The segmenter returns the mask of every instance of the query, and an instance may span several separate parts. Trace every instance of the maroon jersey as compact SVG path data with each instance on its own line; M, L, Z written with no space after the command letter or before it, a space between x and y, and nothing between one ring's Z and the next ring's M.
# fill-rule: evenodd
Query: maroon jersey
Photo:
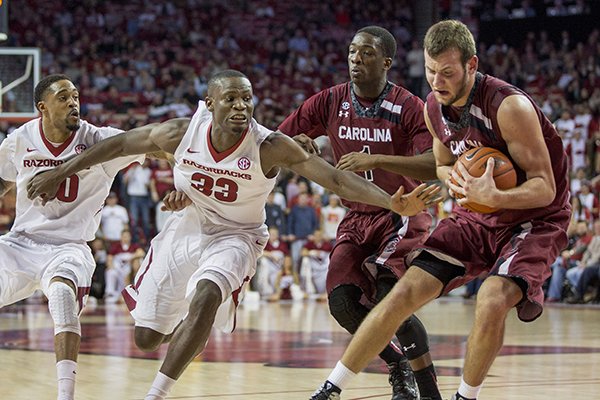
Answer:
M303 248L309 251L313 250L318 251L319 256L318 257L319 261L322 261L329 256L329 253L333 250L333 246L330 241L324 240L319 243L310 240L306 242Z
M276 241L273 242L269 241L268 241L263 251L267 251L272 252L277 251L281 252L282 255L289 255L289 249L286 243L280 240Z
M389 82L383 92L373 104L367 108L360 103L353 91L351 83L347 82L322 91L309 98L279 126L279 130L290 137L303 133L313 138L325 135L329 137L336 162L344 154L355 152L403 156L411 156L423 153L432 148L432 139L424 122L422 100L405 89ZM402 184L408 192L418 185L417 181L380 169L358 173L392 195ZM354 202L344 201L344 205L353 210L366 212L381 211L378 207Z
M465 107L442 107L431 92L428 96L426 104L428 115L437 138L457 157L471 148L485 146L498 149L510 158L507 145L501 136L497 118L497 112L500 105L505 98L512 95L523 95L530 99L538 115L546 145L550 156L556 188L556 197L549 206L534 209L518 210L502 209L492 214L483 214L471 212L462 207L456 207L456 213L466 218L489 227L498 227L517 224L534 219L544 217L569 207L569 195L567 175L568 170L567 159L562 142L555 128L531 98L524 92L506 82L488 75L477 73L475 84ZM517 184L523 183L526 179L525 172L516 165L512 159L517 175Z
M129 268L132 260L136 252L140 248L137 244L124 245L120 242L116 242L118 243L113 243L109 250L108 254L113 256L113 267L120 268Z

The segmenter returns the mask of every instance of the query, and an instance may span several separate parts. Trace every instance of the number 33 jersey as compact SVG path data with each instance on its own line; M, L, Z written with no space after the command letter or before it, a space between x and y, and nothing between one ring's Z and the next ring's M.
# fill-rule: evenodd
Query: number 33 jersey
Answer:
M0 145L0 177L6 181L16 182L17 195L16 202L16 217L11 230L54 242L90 241L94 239L100 221L101 211L115 176L119 170L136 161L143 161L144 156L135 156L123 157L96 165L71 176L61 183L55 199L42 206L41 199L29 200L27 196L27 185L30 179L40 172L51 169L73 157L98 142L121 132L117 129L109 127L97 127L82 120L79 129L71 133L70 137L63 143L58 145L49 142L44 135L40 117L26 123L10 134Z
M184 136L175 153L174 181L176 189L185 192L193 202L193 206L209 224L238 228L257 228L264 224L265 218L264 210L266 199L276 183L275 178L267 178L262 171L260 153L261 144L272 132L252 119L247 130L241 134L239 141L231 148L223 152L218 152L213 146L210 138L212 115L207 109L204 102L200 101L197 109Z

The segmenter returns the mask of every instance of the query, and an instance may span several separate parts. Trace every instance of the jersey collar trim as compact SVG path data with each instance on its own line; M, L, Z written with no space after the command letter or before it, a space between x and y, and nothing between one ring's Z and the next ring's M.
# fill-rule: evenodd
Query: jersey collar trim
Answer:
M75 131L72 131L70 135L65 142L63 142L60 146L56 147L45 137L43 130L42 123L42 119L40 119L39 124L39 132L42 140L48 150L56 157L58 157L73 141L75 137Z
M363 107L358 100L356 95L354 91L352 82L349 81L352 104L355 112L358 117L365 118L374 118L378 115L381 105L391 90L393 85L388 81L382 92L369 108Z
M211 138L212 122L207 129L207 142L209 150L215 162L219 162L226 158L238 149L241 144L244 140L248 132L249 128L244 131L241 136L237 143L230 148L222 152L218 152L213 146Z
M454 131L459 131L470 126L471 112L471 107L473 103L475 96L477 90L480 82L483 76L480 72L476 72L475 81L468 98L466 103L462 110L459 120L455 123L451 121L447 121L447 125Z

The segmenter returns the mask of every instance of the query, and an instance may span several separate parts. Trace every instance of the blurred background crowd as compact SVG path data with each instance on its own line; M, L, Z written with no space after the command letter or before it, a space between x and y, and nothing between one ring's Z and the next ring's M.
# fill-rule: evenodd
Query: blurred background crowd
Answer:
M348 81L346 56L349 42L356 29L373 24L388 28L397 38L398 50L389 79L425 99L426 93L421 38L433 15L462 19L478 36L480 71L506 80L530 93L560 132L571 163L571 192L574 209L569 246L553 266L554 275L548 283L548 301L580 302L598 300L593 290L600 277L600 200L600 31L597 26L600 5L590 0L464 0L375 2L366 0L305 0L297 3L272 0L234 0L223 2L200 0L176 0L166 1L66 0L59 2L24 0L13 2L9 23L12 35L2 45L12 47L39 47L42 51L42 74L64 73L71 77L81 92L82 118L96 125L110 125L124 129L176 117L191 116L206 92L208 78L216 71L230 67L245 72L254 85L256 120L274 130L285 117L311 95L334 84ZM252 286L266 299L314 297L322 300L327 260L337 225L345 212L337 197L297 175L283 172L266 208L271 237ZM135 165L120 173L102 213L102 224L93 248L99 265L97 297L116 302L112 296L138 265L150 238L161 229L166 214L160 211L161 198L173 188L173 176L168 163L148 161L143 165ZM14 197L0 198L0 233L8 230L14 217ZM449 216L456 205L449 198L431 211L437 219ZM3 100L3 112L19 111L19 98L8 93ZM0 141L18 126L17 122L0 119ZM326 142L321 142L326 159L332 160ZM466 289L466 298L476 293L476 284Z

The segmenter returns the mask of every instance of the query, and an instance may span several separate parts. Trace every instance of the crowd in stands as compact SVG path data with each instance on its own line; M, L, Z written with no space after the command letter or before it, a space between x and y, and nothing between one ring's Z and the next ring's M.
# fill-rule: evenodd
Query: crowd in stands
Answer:
M75 81L81 92L82 118L97 125L111 125L126 129L152 122L192 115L198 100L205 97L207 80L214 71L230 67L246 72L255 87L255 119L273 129L307 97L328 86L348 80L346 56L349 39L358 28L372 24L386 26L398 40L398 52L389 78L424 98L427 93L420 38L414 36L414 18L410 0L392 2L308 0L299 3L268 0L219 2L195 0L173 0L165 2L100 0L49 2L25 0L19 3L19 12L10 13L10 40L2 45L42 48L42 74L65 73ZM585 293L564 291L560 268L599 266L595 254L582 258L595 237L591 232L599 214L600 174L600 30L592 29L585 41L575 42L565 29L557 42L547 31L530 31L517 48L498 39L492 43L479 42L480 71L505 79L528 92L559 129L572 165L573 225L569 232L572 244L555 264L556 279L560 281L560 294L549 295L551 302L565 297L583 301ZM256 288L268 286L261 294L267 298L286 296L282 285L298 284L303 292L320 294L320 284L297 274L306 270L302 260L317 253L314 247L321 237L329 244L334 237L335 224L344 214L338 198L297 176L284 173L267 206L267 224L285 246L271 242L264 258L281 260L278 275L255 284ZM145 249L150 238L161 229L165 216L160 210L160 200L173 186L172 172L165 162L149 161L120 173L103 213L99 242L94 244L99 263L111 268L109 250L120 241L124 230L131 232L131 244ZM474 0L446 1L441 4L443 14L468 20L470 25L492 18L523 18L564 11L569 16L589 9L588 1L546 1L541 9L537 2L496 0L493 8L477 8L482 3ZM0 231L7 231L14 216L14 198L0 199ZM438 219L451 214L454 206L451 198L432 210ZM14 124L0 120L0 140L15 128ZM4 103L4 111L17 111L18 104ZM322 266L312 268L314 278ZM597 279L587 278L591 286Z

